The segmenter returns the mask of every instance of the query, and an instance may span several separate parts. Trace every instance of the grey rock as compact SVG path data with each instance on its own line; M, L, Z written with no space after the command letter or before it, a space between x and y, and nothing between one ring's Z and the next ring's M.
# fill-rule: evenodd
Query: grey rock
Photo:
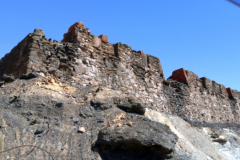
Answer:
M80 120L79 117L75 117L74 119L73 117L73 122L76 123Z
M12 82L16 79L15 78L12 74L9 75L3 74L3 79L7 82Z
M132 97L131 97L124 99L120 99L120 101L117 105L117 107L121 108L122 109L127 112L129 112L141 114L143 115L145 113L145 109L146 107L141 101L136 99Z
M34 30L33 34L35 35L44 36L45 34L46 33L42 30L37 28L35 29Z
M46 125L40 125L37 129L34 134L36 135L44 132L45 129L47 128Z
M56 105L56 107L60 108L64 106L63 103L64 102L57 102Z
M97 122L102 123L106 120L105 119L104 117L101 117L97 119Z
M28 74L24 74L19 78L22 79L30 79L34 78L43 77L38 73L36 72L32 72Z

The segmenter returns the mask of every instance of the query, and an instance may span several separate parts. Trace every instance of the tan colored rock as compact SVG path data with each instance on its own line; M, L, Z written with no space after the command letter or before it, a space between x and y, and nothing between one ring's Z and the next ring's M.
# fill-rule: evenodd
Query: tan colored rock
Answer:
M94 41L93 47L97 47L96 48L100 47L101 43L102 43L100 38L96 36L94 36L94 38L93 43Z
M117 127L122 127L122 125L123 124L119 123L118 122Z
M129 120L126 124L126 125L131 126L134 124L130 121Z
M78 132L83 133L87 132L86 131L84 127L79 127Z

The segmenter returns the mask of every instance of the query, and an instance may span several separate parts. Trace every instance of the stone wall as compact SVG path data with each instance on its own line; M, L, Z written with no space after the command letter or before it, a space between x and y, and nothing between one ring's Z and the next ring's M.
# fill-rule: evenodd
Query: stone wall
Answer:
M44 37L44 31L37 29L31 34L30 34L21 42L8 54L0 61L0 78L4 74L12 74L16 78L31 72L39 72L41 75L58 77L62 83L65 83L80 89L92 86L104 86L116 90L120 90L126 94L133 95L143 101L148 107L158 111L175 114L187 120L196 121L231 123L239 122L239 103L240 95L238 91L229 89L227 91L224 86L217 83L206 78L199 79L197 75L192 72L182 69L173 73L172 77L165 81L163 72L160 61L158 58L146 54L142 51L133 51L130 46L120 43L113 44L109 43L107 35L96 36L92 35L89 29L84 27L84 23L76 23L69 28L68 33L65 32L63 41L59 42L55 41L51 42Z

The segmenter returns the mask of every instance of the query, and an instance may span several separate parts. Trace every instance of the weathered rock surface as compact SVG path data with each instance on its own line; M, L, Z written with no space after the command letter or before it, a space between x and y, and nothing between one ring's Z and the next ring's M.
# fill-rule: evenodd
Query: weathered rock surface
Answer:
M147 117L151 120L157 122L164 124L168 126L172 132L176 134L178 138L178 140L172 153L172 159L191 160L236 160L240 159L240 134L239 130L240 124L231 124L233 125L225 124L208 124L203 125L202 123L195 123L191 122L189 123L180 118L176 116L162 113L149 109L147 109L145 115ZM221 136L212 138L212 134L217 134Z
M114 102L118 97L118 100L128 96L118 91L113 90L102 87L91 87L81 90L62 84L55 79L48 77L40 77L28 80L17 80L8 84L0 90L1 119L0 117L1 130L0 135L1 139L0 146L1 151L23 145L33 145L48 151L44 152L34 147L25 146L0 154L1 159L7 159L11 158L20 159L51 159L48 153L55 159L111 159L115 156L122 156L126 159L138 159L139 155L134 154L140 150L147 150L141 156L143 160L147 158L158 159L163 158L169 155L174 147L177 140L176 135L170 131L168 127L163 124L144 119L144 116L139 114L126 112L118 107ZM112 107L101 109L91 102L104 97L106 97L106 101L111 102ZM89 99L83 99L86 95ZM78 99L82 99L81 103ZM109 97L106 96L107 92Z

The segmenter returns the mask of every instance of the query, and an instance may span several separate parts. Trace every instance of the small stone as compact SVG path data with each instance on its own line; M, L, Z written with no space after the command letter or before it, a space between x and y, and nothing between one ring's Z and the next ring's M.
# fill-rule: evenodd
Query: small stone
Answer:
M42 72L40 72L39 75L43 77L45 77L45 74Z
M46 127L45 125L40 125L36 131L35 134L39 134L43 132L45 132L43 131L47 128Z
M76 118L73 118L73 122L76 123L80 120L78 117L74 117Z
M42 137L43 134L37 134L37 137Z
M222 143L228 142L227 141L226 137L222 136L218 136L220 137L212 140L212 141Z
M59 78L61 78L63 76L63 72L58 70L55 72L55 76Z
M121 127L122 125L123 124L119 123L118 122L117 127Z
M85 133L86 131L84 127L79 127L78 132L81 133Z
M74 98L77 98L77 95L70 95Z
M59 91L59 94L63 94L63 92L61 91Z
M60 108L63 107L63 102L57 102L56 105L56 107Z
M134 124L130 121L129 120L126 124L126 125L131 126Z
M214 134L211 134L211 138L218 138L220 136L216 133L212 133Z
M99 119L98 117L97 122L102 123L105 121L105 118L103 117L100 118Z

